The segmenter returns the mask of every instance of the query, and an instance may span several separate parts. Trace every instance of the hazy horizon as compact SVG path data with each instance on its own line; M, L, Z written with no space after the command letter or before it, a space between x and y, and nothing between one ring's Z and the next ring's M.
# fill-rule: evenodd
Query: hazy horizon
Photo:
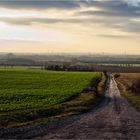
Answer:
M28 1L20 0L16 1L12 0L10 1L0 1L0 52L25 53L79 53L90 53L121 54L140 55L139 37L140 39L140 0L54 0L46 0L42 1L36 0Z

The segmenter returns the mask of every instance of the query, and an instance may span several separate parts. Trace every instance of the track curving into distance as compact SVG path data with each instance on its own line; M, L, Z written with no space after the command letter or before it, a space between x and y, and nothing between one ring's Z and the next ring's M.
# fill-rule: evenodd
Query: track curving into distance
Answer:
M120 94L120 92L114 79L111 75L110 77L110 81L108 90L106 94L106 102L102 106L101 108L89 113L81 115L78 120L76 120L69 124L59 128L51 132L49 132L45 135L44 136L39 138L40 139L140 139L140 113L133 107L129 104L127 100L123 98Z
M28 138L43 139L49 140L47 139L94 139L98 140L109 139L113 140L118 139L131 139L136 140L134 139L140 140L140 112L137 111L133 106L129 104L127 100L123 98L120 94L120 92L114 79L111 75L110 77L109 84L108 88L106 92L106 98L102 105L99 107L88 113L87 113L80 115L71 116L59 121L53 122L51 122L46 125L41 125L27 126L19 128L11 128L7 129L1 128L0 131L0 139L4 138L5 139L24 139Z

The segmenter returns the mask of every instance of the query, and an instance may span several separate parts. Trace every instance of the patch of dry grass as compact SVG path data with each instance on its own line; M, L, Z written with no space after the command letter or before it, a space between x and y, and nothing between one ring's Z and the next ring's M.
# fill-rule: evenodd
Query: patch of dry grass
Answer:
M118 84L119 89L120 89L123 96L130 102L139 110L140 110L140 73L121 73L119 77L116 78L116 80Z

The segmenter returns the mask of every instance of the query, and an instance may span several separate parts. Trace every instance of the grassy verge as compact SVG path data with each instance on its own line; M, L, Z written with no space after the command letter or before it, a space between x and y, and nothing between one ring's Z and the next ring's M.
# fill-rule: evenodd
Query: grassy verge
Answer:
M118 86L121 92L121 95L125 97L128 101L140 111L140 87L139 83L140 75L139 73L131 74L133 73L128 74L124 73L126 74L120 74L120 75L116 77L116 80L118 84Z
M64 117L76 114L87 112L92 109L100 103L104 97L104 94L106 77L102 74L102 78L93 78L90 85L86 88L79 94L75 96L69 100L65 102L54 105L47 107L43 107L35 109L18 110L14 111L2 112L0 114L0 127L17 127L25 125L48 123L50 121L56 120L57 119L61 119Z

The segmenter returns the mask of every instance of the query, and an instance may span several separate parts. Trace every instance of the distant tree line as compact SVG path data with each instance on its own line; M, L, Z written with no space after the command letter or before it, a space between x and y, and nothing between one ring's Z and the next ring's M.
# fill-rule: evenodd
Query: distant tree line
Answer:
M66 65L68 66L64 65L48 65L50 66L45 66L44 68L45 70L49 70L62 71L94 71L93 67L88 66L84 66L72 65L73 66L69 65L70 66Z
M55 64L57 65L46 65L42 67L42 69L47 70L62 71L80 71L87 72L100 71L105 72L103 71L114 72L140 72L140 67L132 67L129 65L121 67L123 66L107 66L91 65L76 65L78 64L72 65L59 65Z

